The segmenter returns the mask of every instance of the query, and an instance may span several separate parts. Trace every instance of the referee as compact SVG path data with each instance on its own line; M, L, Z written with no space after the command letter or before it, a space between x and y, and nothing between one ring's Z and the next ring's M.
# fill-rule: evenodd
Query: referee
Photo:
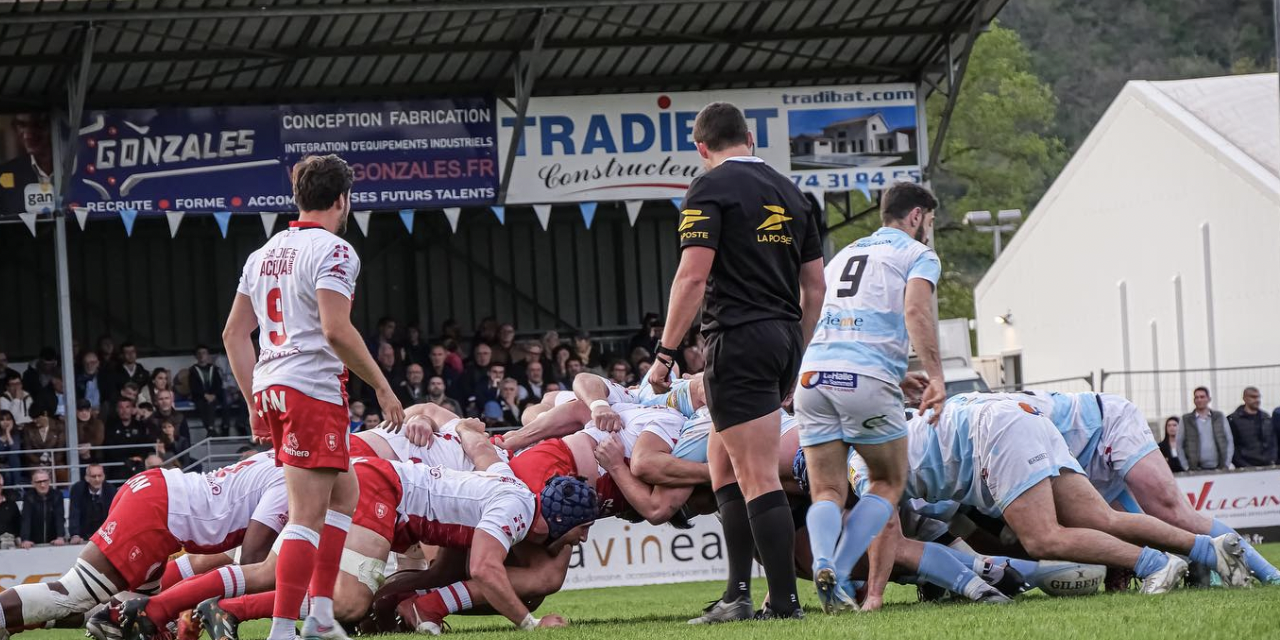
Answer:
M719 102L706 106L696 117L692 135L707 171L688 188L680 218L681 259L671 290L668 317L648 381L658 389L665 389L676 351L705 299L701 323L707 346L705 380L708 407L715 427L708 442L708 464L722 522L729 565L726 593L691 625L750 619L753 615L750 587L753 555L756 551L766 572L770 604L754 616L761 619L803 617L796 595L793 518L780 483L777 458L781 404L793 389L804 349L813 332L825 291L822 254L812 205L789 179L752 155L754 144L742 112L731 104Z

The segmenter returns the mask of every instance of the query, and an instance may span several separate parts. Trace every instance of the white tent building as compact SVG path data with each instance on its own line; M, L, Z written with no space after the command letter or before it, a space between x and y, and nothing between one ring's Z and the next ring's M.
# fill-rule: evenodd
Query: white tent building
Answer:
M1053 380L1104 370L1198 369L1280 364L1280 111L1276 73L1164 82L1129 82L975 290L979 353L1003 358L1005 383ZM1229 412L1238 404L1243 384L1261 385L1265 407L1280 403L1280 367L1241 374L1195 372L1173 376L1118 376L1105 380L1105 390L1129 394L1151 417L1190 408L1190 385L1221 383L1215 406Z

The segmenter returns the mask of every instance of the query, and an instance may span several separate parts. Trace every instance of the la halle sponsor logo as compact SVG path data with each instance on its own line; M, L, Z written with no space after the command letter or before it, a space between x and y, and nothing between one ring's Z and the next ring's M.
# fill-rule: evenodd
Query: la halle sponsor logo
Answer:
M1188 493L1187 497L1197 511L1221 511L1251 509L1265 507L1280 507L1280 495L1252 493L1230 497L1216 497L1212 495L1213 481L1205 481L1199 493Z

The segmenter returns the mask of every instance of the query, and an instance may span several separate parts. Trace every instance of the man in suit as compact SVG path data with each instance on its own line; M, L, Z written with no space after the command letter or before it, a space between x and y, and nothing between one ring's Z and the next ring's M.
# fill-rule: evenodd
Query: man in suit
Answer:
M70 512L67 529L71 544L78 544L87 540L105 521L109 508L115 496L116 488L106 483L104 468L99 464L90 464L85 469L84 478L72 486L70 493Z

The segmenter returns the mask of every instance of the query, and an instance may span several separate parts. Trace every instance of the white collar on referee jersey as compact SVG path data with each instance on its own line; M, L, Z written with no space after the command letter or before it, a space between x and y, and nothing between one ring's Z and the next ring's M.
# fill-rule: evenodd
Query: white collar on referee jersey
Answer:
M757 156L734 156L725 159L726 162L732 161L735 162L748 162L761 163L765 161Z

